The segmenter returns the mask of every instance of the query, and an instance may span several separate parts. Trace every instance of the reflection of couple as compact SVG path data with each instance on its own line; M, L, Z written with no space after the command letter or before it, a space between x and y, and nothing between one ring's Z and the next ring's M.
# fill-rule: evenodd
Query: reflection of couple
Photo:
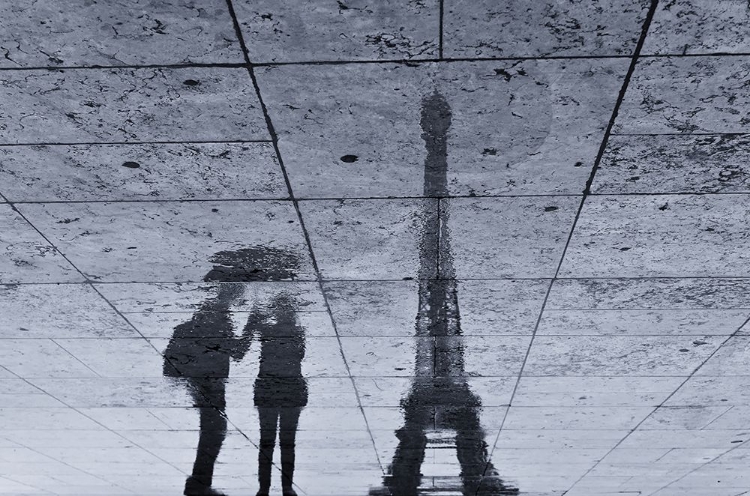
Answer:
M267 496L271 483L273 453L278 429L281 458L283 495L294 496L293 483L295 438L299 416L307 401L307 384L301 373L301 363L305 353L304 328L297 323L295 297L279 291L265 307L255 304L240 335L236 337L230 315L231 307L242 300L245 287L241 282L293 280L299 264L295 256L285 251L271 248L248 248L218 253L210 260L216 265L203 280L219 282L217 296L202 303L190 320L176 327L165 353L164 374L184 383L200 410L200 436L192 474L187 480L184 494L190 496L214 496L223 494L211 487L215 464L227 432L225 381L228 376L230 359L241 360L248 351L253 338L260 342L260 356L259 373L254 386L254 402L259 412L260 440L258 464L259 496Z

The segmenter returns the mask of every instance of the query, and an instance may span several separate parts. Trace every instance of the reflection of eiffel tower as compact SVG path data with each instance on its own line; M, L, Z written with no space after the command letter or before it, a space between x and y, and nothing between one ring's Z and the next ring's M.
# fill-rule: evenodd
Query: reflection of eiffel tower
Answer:
M370 495L414 496L424 494L491 495L517 495L519 490L506 485L489 462L487 448L479 418L481 399L471 391L466 380L457 286L451 253L447 209L441 209L442 200L426 200L424 228L420 246L419 305L416 323L417 349L414 380L409 393L402 401L404 424L396 433L399 443L382 488L370 490ZM451 120L450 107L442 96L436 92L423 101L421 123L428 154L425 162L424 195L431 198L447 197L447 135ZM427 449L455 449L461 469L461 477L435 477L429 484L420 473Z

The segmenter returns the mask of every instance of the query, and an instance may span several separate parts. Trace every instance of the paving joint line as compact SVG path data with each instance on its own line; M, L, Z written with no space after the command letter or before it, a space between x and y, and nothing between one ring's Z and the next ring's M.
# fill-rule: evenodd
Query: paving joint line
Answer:
M497 57L455 57L419 58L352 59L340 60L312 60L249 62L179 63L102 65L98 64L84 65L35 66L17 67L0 67L0 72L27 71L47 71L52 72L70 70L121 70L215 68L238 69L247 68L251 65L255 67L298 65L336 65L359 64L416 64L442 62L450 63L455 62L513 61L518 60L571 60L630 59L633 55L617 54L596 55L592 54L585 55L524 55ZM745 57L750 56L750 52L711 52L713 53L673 54L642 54L638 57L643 59L676 58Z
M438 51L439 59L444 60L444 0L439 0L439 38Z
M661 408L671 408L664 405L681 390L710 359L718 353L725 345L728 342L738 335L741 330L750 322L749 316L731 335L727 336L725 340L692 371L679 386L678 386L646 416L639 422L598 461L579 478L568 490L569 491L573 488L590 473L604 460L622 444L627 439L644 423ZM670 484L678 481L682 478L700 467L699 467L672 482ZM746 443L742 443L728 451L731 451ZM715 376L705 376L709 378Z
M658 0L651 0L651 5L642 26L640 37L632 55L628 69L625 75L600 146L590 174L585 186L579 206L573 221L564 247L554 275L548 286L531 338L519 371L518 376L509 400L510 405L507 410L499 429L489 457L490 461L498 443L521 381L529 357L551 292L565 259L565 256L573 236L587 197L590 193L595 176L605 151L612 131L631 79L633 75L651 23L658 5Z
M214 144L229 144L270 143L272 140L265 140L255 139L253 140L191 140L169 141L160 140L150 141L118 141L96 142L37 142L15 143L0 143L0 148L11 147L63 146L112 146L145 145L191 145Z
M275 151L279 165L287 187L289 198L293 203L309 253L316 276L318 287L321 292L339 346L339 350L357 400L358 407L364 421L370 438L375 456L382 471L383 467L366 414L364 410L359 392L344 351L340 335L327 298L320 271L307 228L298 202L294 195L293 188L278 145L278 137L260 89L254 69L254 65L250 59L249 54L240 25L233 6L232 0L226 0L227 5L239 43L247 64L247 71L251 79L259 101Z

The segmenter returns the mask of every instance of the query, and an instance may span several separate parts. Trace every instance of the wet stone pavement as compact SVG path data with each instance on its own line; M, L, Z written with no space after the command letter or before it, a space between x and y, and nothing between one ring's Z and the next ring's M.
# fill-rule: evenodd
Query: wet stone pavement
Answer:
M173 0L0 2L0 464L0 495L462 496L738 496L750 493L750 9L746 0L308 0Z

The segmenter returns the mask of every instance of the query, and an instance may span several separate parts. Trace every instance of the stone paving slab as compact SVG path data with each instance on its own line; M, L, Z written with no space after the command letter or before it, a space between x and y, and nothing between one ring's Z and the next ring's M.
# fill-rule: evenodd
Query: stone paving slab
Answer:
M160 141L263 140L269 138L261 109L246 69L193 67L189 68L91 69L3 71L0 81L0 128L4 131L0 144L85 143Z
M0 230L4 233L0 241L2 252L0 259L0 283L6 284L22 282L75 282L82 281L83 277L75 269L40 233L27 223L23 216L11 206L6 204L0 204Z
M439 17L437 0L402 1L388 0L372 3L361 0L349 0L338 2L316 1L300 4L291 0L263 0L259 1L239 0L233 1L242 33L247 43L251 60L256 63L309 61L415 59L434 58L438 56L438 45Z
M0 5L4 14L0 24L0 47L3 56L0 60L0 67L80 66L113 65L242 62L242 56L226 4L220 0L212 0L198 4L184 0L169 0L165 2L153 2L145 0L98 3L79 0L66 0L59 2L34 2L27 4L4 0Z
M747 113L740 110L746 108L750 92L746 83L750 60L742 56L732 57L730 64L723 57L674 57L641 59L637 65L613 130L617 134L644 134L741 133L746 132L749 122Z
M746 24L750 19L750 13L743 3L730 0L720 0L709 2L698 0L663 1L657 8L643 48L643 54L699 54L722 53L746 53L750 51L750 43L747 38Z
M298 278L312 278L310 264L303 244L304 240L292 205L287 202L172 202L166 203L68 203L26 204L21 207L36 225L41 226L63 253L90 278L97 281L118 282L144 282L201 281L212 267L211 257L218 252L255 245L268 245L273 240L276 246L292 250L301 258Z
M446 97L452 116L448 142L448 190L450 195L577 194L583 190L609 120L628 64L623 60L512 60L504 61L406 65L379 64L326 66L310 65L261 68L258 72L259 84L279 138L279 146L297 197L322 197L422 196L426 151L421 137L420 116L422 101L436 90Z
M271 143L194 143L190 144L80 145L51 145L8 147L0 147L0 180L3 184L3 192L11 202L86 201L146 201L161 200L270 199L287 198L288 192ZM252 175L247 173L249 166L253 171Z
M515 0L500 3L489 0L468 1L464 0L445 0L445 54L449 57L515 57L632 55L641 32L649 3L644 0L610 0L589 4L571 2L541 1L531 3Z
M704 196L660 196L628 196L592 197L587 200L560 271L560 276L593 277L683 277L700 276L723 277L731 275L746 276L750 274L744 250L747 234L745 229L747 212L743 205L747 200L745 196L726 195Z
M626 136L611 136L592 189L595 194L612 194L729 193L746 193L750 190L745 166L749 143L747 135L694 135Z

